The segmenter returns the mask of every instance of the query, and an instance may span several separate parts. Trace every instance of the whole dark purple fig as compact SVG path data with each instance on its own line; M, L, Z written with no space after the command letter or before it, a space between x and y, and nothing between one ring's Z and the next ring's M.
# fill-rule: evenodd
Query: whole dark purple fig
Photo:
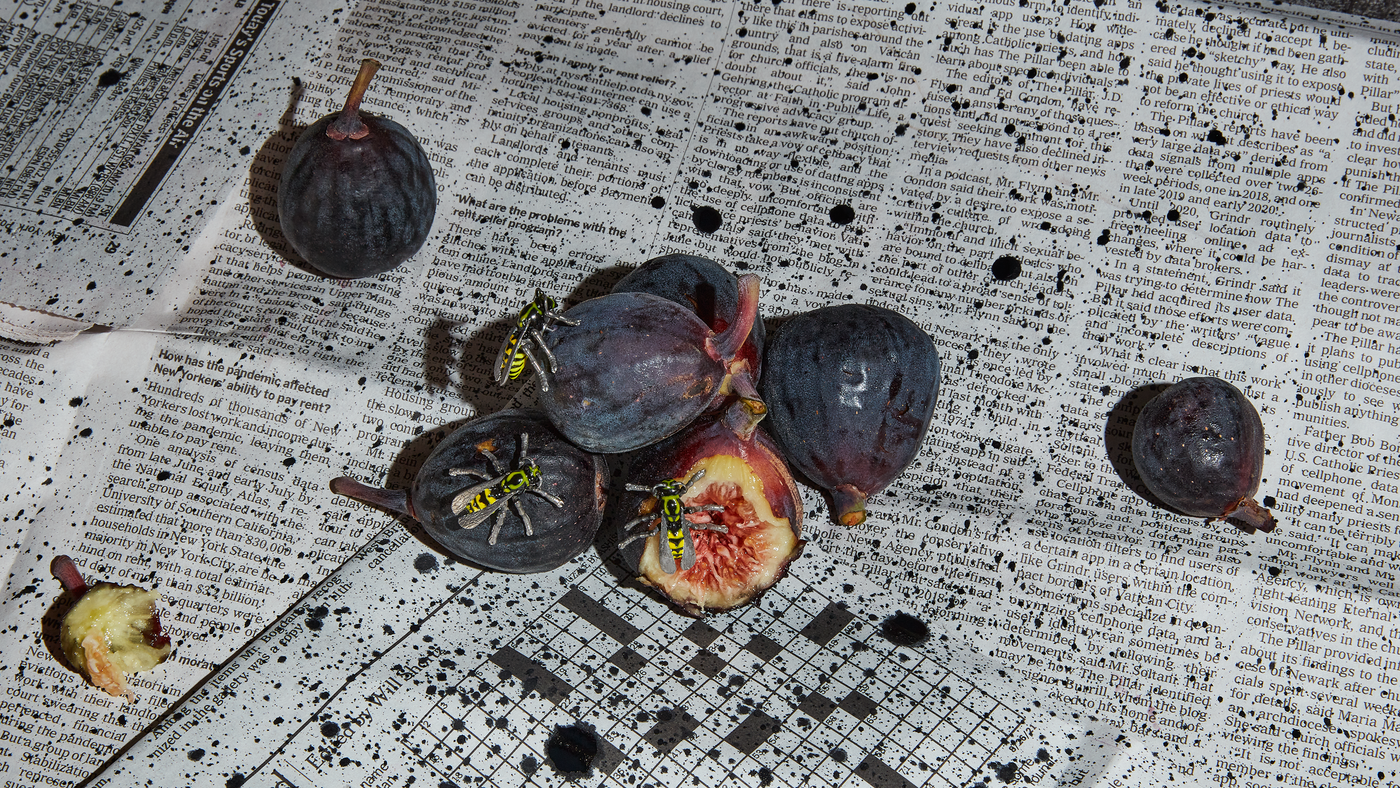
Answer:
M389 271L413 255L425 242L435 214L436 188L428 156L410 132L396 122L359 111L359 105L379 63L366 58L341 111L321 118L300 136L285 161L277 196L281 228L291 246L315 268L335 278L361 278Z
M654 294L690 308L717 334L722 333L737 317L740 297L737 277L718 263L703 257L680 254L672 254L650 259L617 282L612 292L645 292ZM761 317L757 317L747 339L741 347L737 358L748 362L752 379L758 381L766 331Z
M411 492L370 487L346 476L331 480L331 490L415 518L433 539L452 553L475 564L500 571L516 573L544 572L562 565L589 547L602 520L607 474L605 459L581 450L561 437L539 411L515 408L469 422L444 439L427 458L417 474Z
M940 361L931 337L908 318L885 308L861 303L826 307L795 316L782 325L768 343L761 391L769 409L767 427L791 464L833 495L835 519L846 526L858 525L865 520L865 500L897 478L918 455L932 418L939 384Z
M1167 506L1185 515L1213 519L1227 518L1245 533L1270 532L1277 524L1270 512L1252 499L1260 486L1264 453L1264 432L1261 418L1246 396L1229 382L1213 377L1194 377L1180 381L1150 400L1139 414L1133 434L1132 445L1134 464L1146 487Z
M748 274L740 280L740 305L734 322L717 335L689 308L648 293L614 293L586 301L565 312L563 320L546 336L551 358L547 390L542 385L539 400L548 417L568 439L590 451L605 453L627 452L659 441L687 426L720 397L735 392L756 424L765 411L752 382L747 363L735 358L756 317L758 278Z

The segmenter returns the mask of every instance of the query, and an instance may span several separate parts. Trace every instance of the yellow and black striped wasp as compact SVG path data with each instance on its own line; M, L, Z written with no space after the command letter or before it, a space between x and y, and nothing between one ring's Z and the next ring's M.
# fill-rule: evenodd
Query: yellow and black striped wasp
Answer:
M558 302L537 288L533 300L520 311L516 323L504 341L498 355L493 377L497 384L503 386L508 382L518 379L528 362L535 371L542 391L548 391L548 383L541 365L528 346L532 343L546 358L551 372L557 371L557 362L545 342L544 333L553 329L556 322L571 326L578 323L565 317L558 311Z
M520 435L520 454L518 467L508 471L492 452L484 448L479 450L487 459L495 473L494 477L472 468L453 468L447 472L453 476L471 476L484 480L455 494L451 506L452 512L458 516L458 526L465 530L473 529L490 518L496 517L487 544L494 546L500 534L508 505L522 519L527 536L534 536L531 520L518 499L524 493L532 493L544 499L557 508L562 508L565 504L562 500L538 487L542 478L540 469L533 459L528 457L528 432Z
M691 569L695 565L696 557L691 530L709 530L727 534L727 527L719 523L700 524L691 522L686 515L703 511L710 512L723 511L725 507L715 504L696 506L686 506L681 499L706 473L702 468L686 482L679 479L669 479L650 486L629 483L625 486L628 491L653 493L660 506L659 510L628 522L623 528L624 533L638 525L647 524L644 529L619 543L619 549L639 539L649 537L660 523L665 525L665 537L659 542L658 555L662 570L668 574Z

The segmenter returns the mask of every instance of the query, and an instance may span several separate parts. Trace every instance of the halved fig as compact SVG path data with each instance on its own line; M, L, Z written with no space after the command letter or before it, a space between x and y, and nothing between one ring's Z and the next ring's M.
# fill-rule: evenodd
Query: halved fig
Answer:
M65 555L56 557L51 564L51 571L78 600L65 616L60 626L60 645L71 666L89 679L93 685L113 695L135 701L135 693L128 687L127 674L150 670L164 662L171 652L170 638L162 632L158 608L161 598L159 592L132 585L119 585L103 582L89 587L71 558Z
M752 601L782 578L787 566L802 552L802 506L796 485L774 442L750 423L743 405L735 402L723 415L705 418L678 434L635 455L621 509L629 519L619 535L623 560L644 584L654 588L683 612L696 616L733 609Z

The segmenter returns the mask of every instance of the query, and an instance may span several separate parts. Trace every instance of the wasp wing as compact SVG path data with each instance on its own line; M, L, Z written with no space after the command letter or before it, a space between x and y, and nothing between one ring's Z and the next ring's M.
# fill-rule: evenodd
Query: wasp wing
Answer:
M498 385L505 385L510 378L509 373L514 366L522 350L521 344L526 335L523 326L517 323L511 330L503 342L498 354L493 372L494 382Z
M683 544L683 548L681 560L681 571L689 571L696 563L696 552L693 541L692 532L688 522L682 528Z
M458 524L461 529L470 530L485 521L494 513L508 502L512 496L508 495L488 496L489 500L482 506L478 505L477 498L500 482L499 478L484 481L466 488L455 495L451 504L452 513L459 515Z

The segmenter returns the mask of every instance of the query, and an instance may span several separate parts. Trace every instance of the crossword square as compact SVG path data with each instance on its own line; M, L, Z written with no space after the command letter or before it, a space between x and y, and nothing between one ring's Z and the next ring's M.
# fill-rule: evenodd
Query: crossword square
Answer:
M696 620L687 627L680 635L701 648L708 648L722 633L700 620Z
M778 730L778 722L767 714L760 710L755 710L723 739L736 749L747 755L751 754Z
M541 697L553 703L562 702L574 688L569 684L552 673L539 663L526 657L511 647L503 647L491 656L491 661L512 675L522 686L522 693L526 695L533 691L538 692Z
M875 712L878 707L876 703L861 693L853 690L849 693L839 702L838 707L860 720L864 719Z
M997 728L1003 735L1009 735L1019 727L1022 721L1017 713L1004 705L999 704L988 716L989 722Z
M829 604L809 623L801 630L801 634L816 643L826 645L843 629L854 619L854 614L833 602Z
M800 711L818 722L824 722L837 707L835 702L825 697L821 693L814 691L808 693L798 707Z
M744 648L765 662L771 661L782 652L782 647L777 643L762 634L754 634Z
M647 741L659 752L663 754L668 753L678 745L683 739L687 738L700 726L700 722L683 709L664 709L656 713L657 723L642 737Z
M856 766L854 773L872 788L914 788L913 784L907 780L887 764L872 755L868 755Z
M622 646L608 659L608 663L616 666L631 676L646 665L646 661L640 654L626 646Z
M711 652L702 650L695 655L689 662L689 666L708 678L714 678L726 667L727 663L717 655Z

